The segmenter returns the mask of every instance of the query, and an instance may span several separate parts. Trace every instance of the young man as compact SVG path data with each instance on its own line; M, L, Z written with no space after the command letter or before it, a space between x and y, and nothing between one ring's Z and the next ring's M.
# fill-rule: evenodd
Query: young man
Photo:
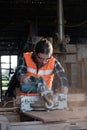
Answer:
M25 53L20 57L16 72L17 72L17 77L21 84L22 83L26 83L27 76L28 77L34 76L40 78L38 77L42 77L45 80L47 88L52 89L52 84L54 76L54 74L57 74L61 84L61 93L68 93L68 81L67 79L63 68L57 59L56 59L52 56L53 52L53 48L51 42L46 39L43 39L41 40L37 43L33 52L27 52Z

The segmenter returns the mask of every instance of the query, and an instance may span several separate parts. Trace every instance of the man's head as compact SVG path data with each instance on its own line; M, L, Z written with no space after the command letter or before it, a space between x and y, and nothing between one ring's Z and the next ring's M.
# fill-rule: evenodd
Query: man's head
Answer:
M50 41L46 39L43 39L41 40L36 44L34 52L36 56L36 59L39 64L43 64L47 63L47 62L51 57L53 52L53 48L51 42Z

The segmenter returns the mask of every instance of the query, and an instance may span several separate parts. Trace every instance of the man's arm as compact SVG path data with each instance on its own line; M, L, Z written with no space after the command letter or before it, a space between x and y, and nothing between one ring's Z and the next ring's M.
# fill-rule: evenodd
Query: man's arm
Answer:
M60 63L60 61L59 63L56 59L55 63L55 67L54 65L55 69L54 68L55 75L56 73L60 81L61 85L61 93L68 93L68 80L65 73L64 69Z
M27 67L25 61L24 57L23 56L22 54L19 59L16 71L16 74L17 78L20 82L21 84L23 82L26 76Z

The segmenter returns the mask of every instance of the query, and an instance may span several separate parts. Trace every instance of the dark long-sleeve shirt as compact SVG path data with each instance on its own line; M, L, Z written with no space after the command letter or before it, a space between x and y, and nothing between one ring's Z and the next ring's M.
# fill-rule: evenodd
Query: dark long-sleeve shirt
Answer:
M54 72L53 70L54 74L56 74L57 75L60 81L61 86L64 87L68 87L68 82L64 69L61 65L59 61L57 59L55 62L54 68ZM19 79L20 79L21 76L26 74L27 70L27 66L24 58L22 54L19 59L19 61L16 71L18 80ZM33 57L32 56L32 58L33 58Z

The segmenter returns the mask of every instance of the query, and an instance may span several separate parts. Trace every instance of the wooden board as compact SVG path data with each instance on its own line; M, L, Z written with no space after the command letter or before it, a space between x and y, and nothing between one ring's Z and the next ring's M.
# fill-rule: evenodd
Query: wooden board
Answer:
M59 122L57 121L61 122L60 121L64 122L71 121L79 120L83 120L87 118L87 108L85 107L80 108L82 107L78 108L77 108L69 110L61 110L47 111L34 111L26 112L22 113L25 114L25 115L39 120L45 122Z

